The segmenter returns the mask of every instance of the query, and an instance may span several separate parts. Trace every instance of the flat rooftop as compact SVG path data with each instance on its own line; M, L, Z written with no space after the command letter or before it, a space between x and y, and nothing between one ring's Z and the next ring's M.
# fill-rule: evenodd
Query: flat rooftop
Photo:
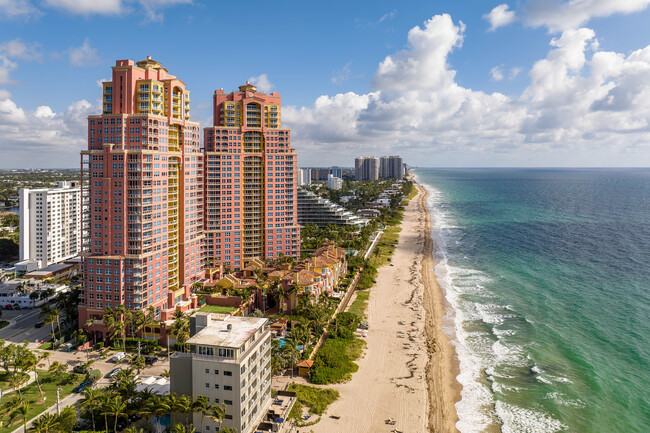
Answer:
M244 343L248 341L253 334L267 323L268 319L260 318L232 316L228 316L224 318L210 314L208 318L207 326L202 329L187 341L187 343L232 348L240 348Z

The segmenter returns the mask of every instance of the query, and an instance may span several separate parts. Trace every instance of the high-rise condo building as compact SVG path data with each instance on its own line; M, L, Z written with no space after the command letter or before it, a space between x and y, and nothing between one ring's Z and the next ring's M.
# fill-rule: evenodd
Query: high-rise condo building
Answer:
M162 320L168 319L175 309L187 310L191 305L190 286L203 273L203 199L202 156L199 145L199 125L190 121L190 95L183 81L171 74L159 63L148 57L143 61L118 60L112 70L112 80L103 83L103 113L88 117L88 149L81 152L84 272L84 283L78 321L82 327L89 317L100 317L106 308L123 304L129 310L144 310L151 306Z
M29 189L19 189L19 202L20 216L19 220L20 242L19 255L21 261L33 261L39 263L38 267L44 267L77 256L81 251L81 192L78 182L59 182L57 188Z
M311 169L309 168L302 168L298 170L298 186L310 186L311 184Z
M291 148L290 129L281 127L281 96L277 93L266 94L258 92L254 85L247 83L237 91L227 94L222 90L215 91L213 98L213 111L214 127L204 128L205 194L206 199L205 224L208 256L233 269L240 269L253 258L273 259L282 255L300 258L300 229L297 222L297 158L295 150Z
M371 156L372 157L359 157L355 158L355 176L356 180L377 180L379 177L379 159Z
M222 424L203 416L198 412L194 412L194 425L204 425L204 432L217 432L220 425L241 433L252 433L263 419L272 403L271 392L271 337L268 319L260 318L229 316L222 318L210 313L198 313L191 318L190 327L191 334L187 344L190 348L189 353L176 352L170 358L170 391L177 394L187 395L194 400L199 396L206 396L209 402L222 405L225 409L225 416Z
M382 178L391 178L402 179L404 176L404 167L402 158L399 156L381 156L380 161L379 176Z

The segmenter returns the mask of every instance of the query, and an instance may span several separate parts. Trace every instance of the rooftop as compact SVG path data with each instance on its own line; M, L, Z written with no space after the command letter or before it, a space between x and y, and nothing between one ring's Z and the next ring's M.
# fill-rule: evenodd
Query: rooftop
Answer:
M224 318L208 313L207 322L207 326L202 329L187 341L187 343L204 345L234 348L240 348L258 330L264 326L269 320L261 318L230 316Z

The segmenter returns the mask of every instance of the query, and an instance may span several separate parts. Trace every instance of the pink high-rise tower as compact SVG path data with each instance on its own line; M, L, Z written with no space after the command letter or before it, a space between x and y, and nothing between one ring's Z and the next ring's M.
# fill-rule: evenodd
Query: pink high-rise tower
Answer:
M105 309L123 304L128 310L145 310L152 306L157 316L164 321L177 309L186 310L195 304L189 288L203 273L203 200L202 155L199 144L199 124L190 121L190 99L185 84L150 57L142 61L118 60L113 68L112 81L103 83L103 114L88 117L88 150L82 152L82 188L84 284L78 322L83 328L90 317L100 319ZM105 331L102 325L95 325L97 331Z
M240 269L253 258L274 259L284 255L300 259L300 229L297 222L297 156L290 144L290 130L281 126L281 99L278 93L265 94L258 92L254 85L247 83L237 91L227 94L222 90L215 91L213 98L213 127L204 129L205 193L206 202L205 215L205 226L208 256L233 269Z

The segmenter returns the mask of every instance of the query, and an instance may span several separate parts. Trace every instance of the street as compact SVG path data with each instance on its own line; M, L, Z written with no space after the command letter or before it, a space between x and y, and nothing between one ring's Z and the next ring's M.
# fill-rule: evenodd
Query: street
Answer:
M52 328L48 324L40 328L35 328L35 324L43 319L38 317L42 309L38 308L33 309L11 310L2 310L2 320L10 321L10 325L0 330L0 339L2 339L16 343L20 343L26 340L32 344L37 340L47 340Z

